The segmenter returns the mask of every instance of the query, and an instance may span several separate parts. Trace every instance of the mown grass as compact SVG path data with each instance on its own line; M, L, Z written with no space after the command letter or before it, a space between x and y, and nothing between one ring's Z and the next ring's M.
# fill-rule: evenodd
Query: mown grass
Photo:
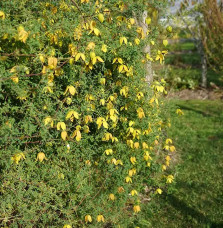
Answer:
M194 42L190 41L186 41L186 42L173 43L173 44L167 46L169 47L167 47L169 51L196 51L196 46Z
M174 111L171 112L172 122L172 127L168 134L174 140L177 151L176 160L177 158L177 165L175 179L175 183L169 193L165 192L161 195L152 203L148 203L146 208L140 221L140 227L186 227L206 227L208 228L223 227L223 162L223 101L202 101L198 100L184 101L173 100L169 102L170 111L171 109L181 108L185 114L179 118Z

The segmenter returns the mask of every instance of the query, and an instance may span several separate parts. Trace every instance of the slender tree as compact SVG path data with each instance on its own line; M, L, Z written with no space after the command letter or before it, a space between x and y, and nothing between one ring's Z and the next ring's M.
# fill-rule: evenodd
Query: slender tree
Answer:
M223 68L222 56L223 54L223 11L222 13L223 1L221 0L220 2L216 0L205 0L202 9L203 17L205 22L205 26L202 26L202 39L205 50L209 63L214 69L218 70L222 70Z

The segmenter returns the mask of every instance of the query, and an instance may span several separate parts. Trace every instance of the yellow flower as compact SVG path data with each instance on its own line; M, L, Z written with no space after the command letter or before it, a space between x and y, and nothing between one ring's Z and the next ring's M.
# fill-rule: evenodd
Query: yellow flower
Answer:
M64 228L72 228L72 226L67 224L62 227Z
M120 90L120 94L124 96L126 98L128 96L128 92L129 88L126 86L125 86Z
M140 39L136 38L134 41L136 45L139 45L140 43Z
M84 133L89 133L90 131L89 127L86 125L84 125L83 130L84 128Z
M57 130L62 130L60 129L65 130L66 130L66 124L63 122L58 122L57 125Z
M105 100L104 99L100 99L100 105L104 106L105 104Z
M105 152L107 155L111 155L113 152L113 150L112 149L109 149L105 150Z
M136 169L134 168L130 170L129 171L128 173L129 175L131 177L136 174Z
M12 76L11 79L14 83L18 83L19 82L19 78L16 76Z
M101 23L105 22L104 21L104 15L100 13L99 15L98 13L98 18Z
M170 138L166 139L166 144L172 144L172 139L168 139Z
M107 45L103 44L101 49L105 54L107 51Z
M126 183L132 183L132 181L131 177L127 176L125 179Z
M61 134L61 138L65 141L68 136L66 131L62 131Z
M104 118L102 117L98 117L96 122L98 126L98 129L102 128L100 127L102 126L107 129L108 128L108 124Z
M0 19L4 20L5 18L5 13L2 11L0 11Z
M170 146L170 150L171 152L175 152L176 150L177 149L173 146Z
M49 57L48 60L48 67L51 69L56 69L57 65L57 61L58 63L57 58L53 57Z
M170 26L169 25L166 29L167 31L171 33L173 30L174 29Z
M73 123L74 118L79 119L79 115L76 111L72 110L71 110L67 113L66 118L66 120L70 119Z
M136 158L135 157L131 157L130 160L133 165L137 164L136 163Z
M183 111L181 109L177 109L176 112L179 116L184 115Z
M162 64L164 60L165 56L167 53L167 51L162 51L158 50L156 58L156 62L158 60L160 60L161 65Z
M64 95L68 93L68 91L71 95L75 95L77 92L75 88L76 87L69 85L71 86L67 86L66 91L65 89Z
M95 43L94 42L90 42L87 47L87 48L85 49L90 50L95 48Z
M165 171L167 169L166 165L162 165L162 171Z
M97 217L97 221L100 222L105 222L104 216L102 215L98 215Z
M140 206L139 205L135 205L133 208L134 212L137 213L141 211Z
M121 46L124 42L127 46L127 38L125 37L121 37L120 40L120 44Z
M147 17L146 20L147 25L150 25L152 20L150 17Z
M75 57L75 61L77 61L81 58L84 62L86 59L86 58L84 54L82 53L77 53L77 55Z
M106 81L106 79L104 78L100 78L99 81L101 85L105 85Z
M91 123L92 121L93 123L92 116L88 115L84 117L84 120L87 125L89 122Z
M168 45L168 40L163 40L163 45L166 46Z
M52 128L54 123L54 122L52 118L52 117L49 116L44 119L44 124L45 126L49 124L50 124Z
M47 159L44 153L43 152L39 152L37 155L37 159L35 160L39 160L41 163L44 159L47 160Z
M140 145L139 146L139 142L135 142L134 144L134 148L138 149Z
M45 62L45 58L44 55L40 54L39 57L39 58L42 64L43 63Z
M138 192L136 190L132 190L131 193L132 196L137 195L138 195Z
M129 21L131 25L134 25L135 23L135 19L134 18L130 18Z
M145 114L142 108L141 107L137 109L137 113L139 118L141 119L145 117Z
M118 63L123 64L123 62L122 58L114 58L113 62L111 63L113 64L117 62Z
M137 99L139 100L144 97L144 94L142 92L138 92L137 95Z
M85 163L86 165L90 166L91 164L90 160L86 160Z
M82 126L78 125L77 124L76 129L71 136L71 138L72 138L76 137L76 141L80 141L82 136L81 135L81 131L80 133L81 127Z
M168 174L166 183L172 183L174 179L173 175L169 175Z
M85 218L85 222L88 223L88 222L91 223L92 221L92 217L90 215L86 215Z
M18 39L23 42L25 43L28 37L29 33L25 31L25 28L24 30L23 26L19 26L18 29Z
M21 159L25 159L25 157L24 153L20 152L22 153L18 153L16 154L12 157L11 158L12 161L16 164L18 164Z
M111 193L109 196L109 199L113 201L115 200L115 195Z
M145 149L148 149L149 148L147 143L143 142L142 146L144 150Z
M159 187L156 191L157 194L162 194L162 191Z

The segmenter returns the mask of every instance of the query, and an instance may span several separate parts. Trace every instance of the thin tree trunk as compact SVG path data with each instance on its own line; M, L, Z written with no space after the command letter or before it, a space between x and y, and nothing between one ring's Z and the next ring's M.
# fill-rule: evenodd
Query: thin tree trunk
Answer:
M201 55L202 71L202 79L201 86L205 88L207 88L207 63L206 54L205 56L203 45L201 48Z
M203 43L201 39L197 41L197 45L199 53L201 56L201 68L202 72L201 79L201 85L203 88L207 88L207 59L206 54L205 52Z
M138 19L133 11L133 13L135 17L136 22L138 26L142 27L143 31L145 35L145 39L147 37L148 27L147 22L146 24L146 19L148 15L147 11L144 11L141 17L139 18ZM147 61L145 64L146 76L146 81L149 85L153 82L153 78L152 63L151 61ZM147 54L151 55L151 49L150 44L147 44L144 48L143 50L145 54Z
M152 63L151 61L147 61L145 65L146 71L146 81L149 85L151 84L153 80ZM143 30L143 31L145 35L146 36L147 36L148 28L148 24L147 26L146 19L148 15L146 10L145 12L144 10L142 17L142 24L141 22ZM147 54L151 55L151 51L150 44L147 44L144 49L144 53Z

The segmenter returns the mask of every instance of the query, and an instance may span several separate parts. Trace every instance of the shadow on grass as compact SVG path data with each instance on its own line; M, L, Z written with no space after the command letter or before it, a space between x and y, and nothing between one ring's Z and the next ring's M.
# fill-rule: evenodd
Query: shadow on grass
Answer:
M192 111L202 115L205 117L217 117L214 115L212 115L206 112L196 109L191 106L190 107L183 105L178 105L179 108L183 110Z
M183 201L178 199L178 198L173 195L167 195L165 192L163 195L168 203L178 211L186 218L186 216L189 216L193 218L200 224L204 224L209 228L222 228L223 226L223 221L219 223L212 222L209 218L200 212L189 206Z

